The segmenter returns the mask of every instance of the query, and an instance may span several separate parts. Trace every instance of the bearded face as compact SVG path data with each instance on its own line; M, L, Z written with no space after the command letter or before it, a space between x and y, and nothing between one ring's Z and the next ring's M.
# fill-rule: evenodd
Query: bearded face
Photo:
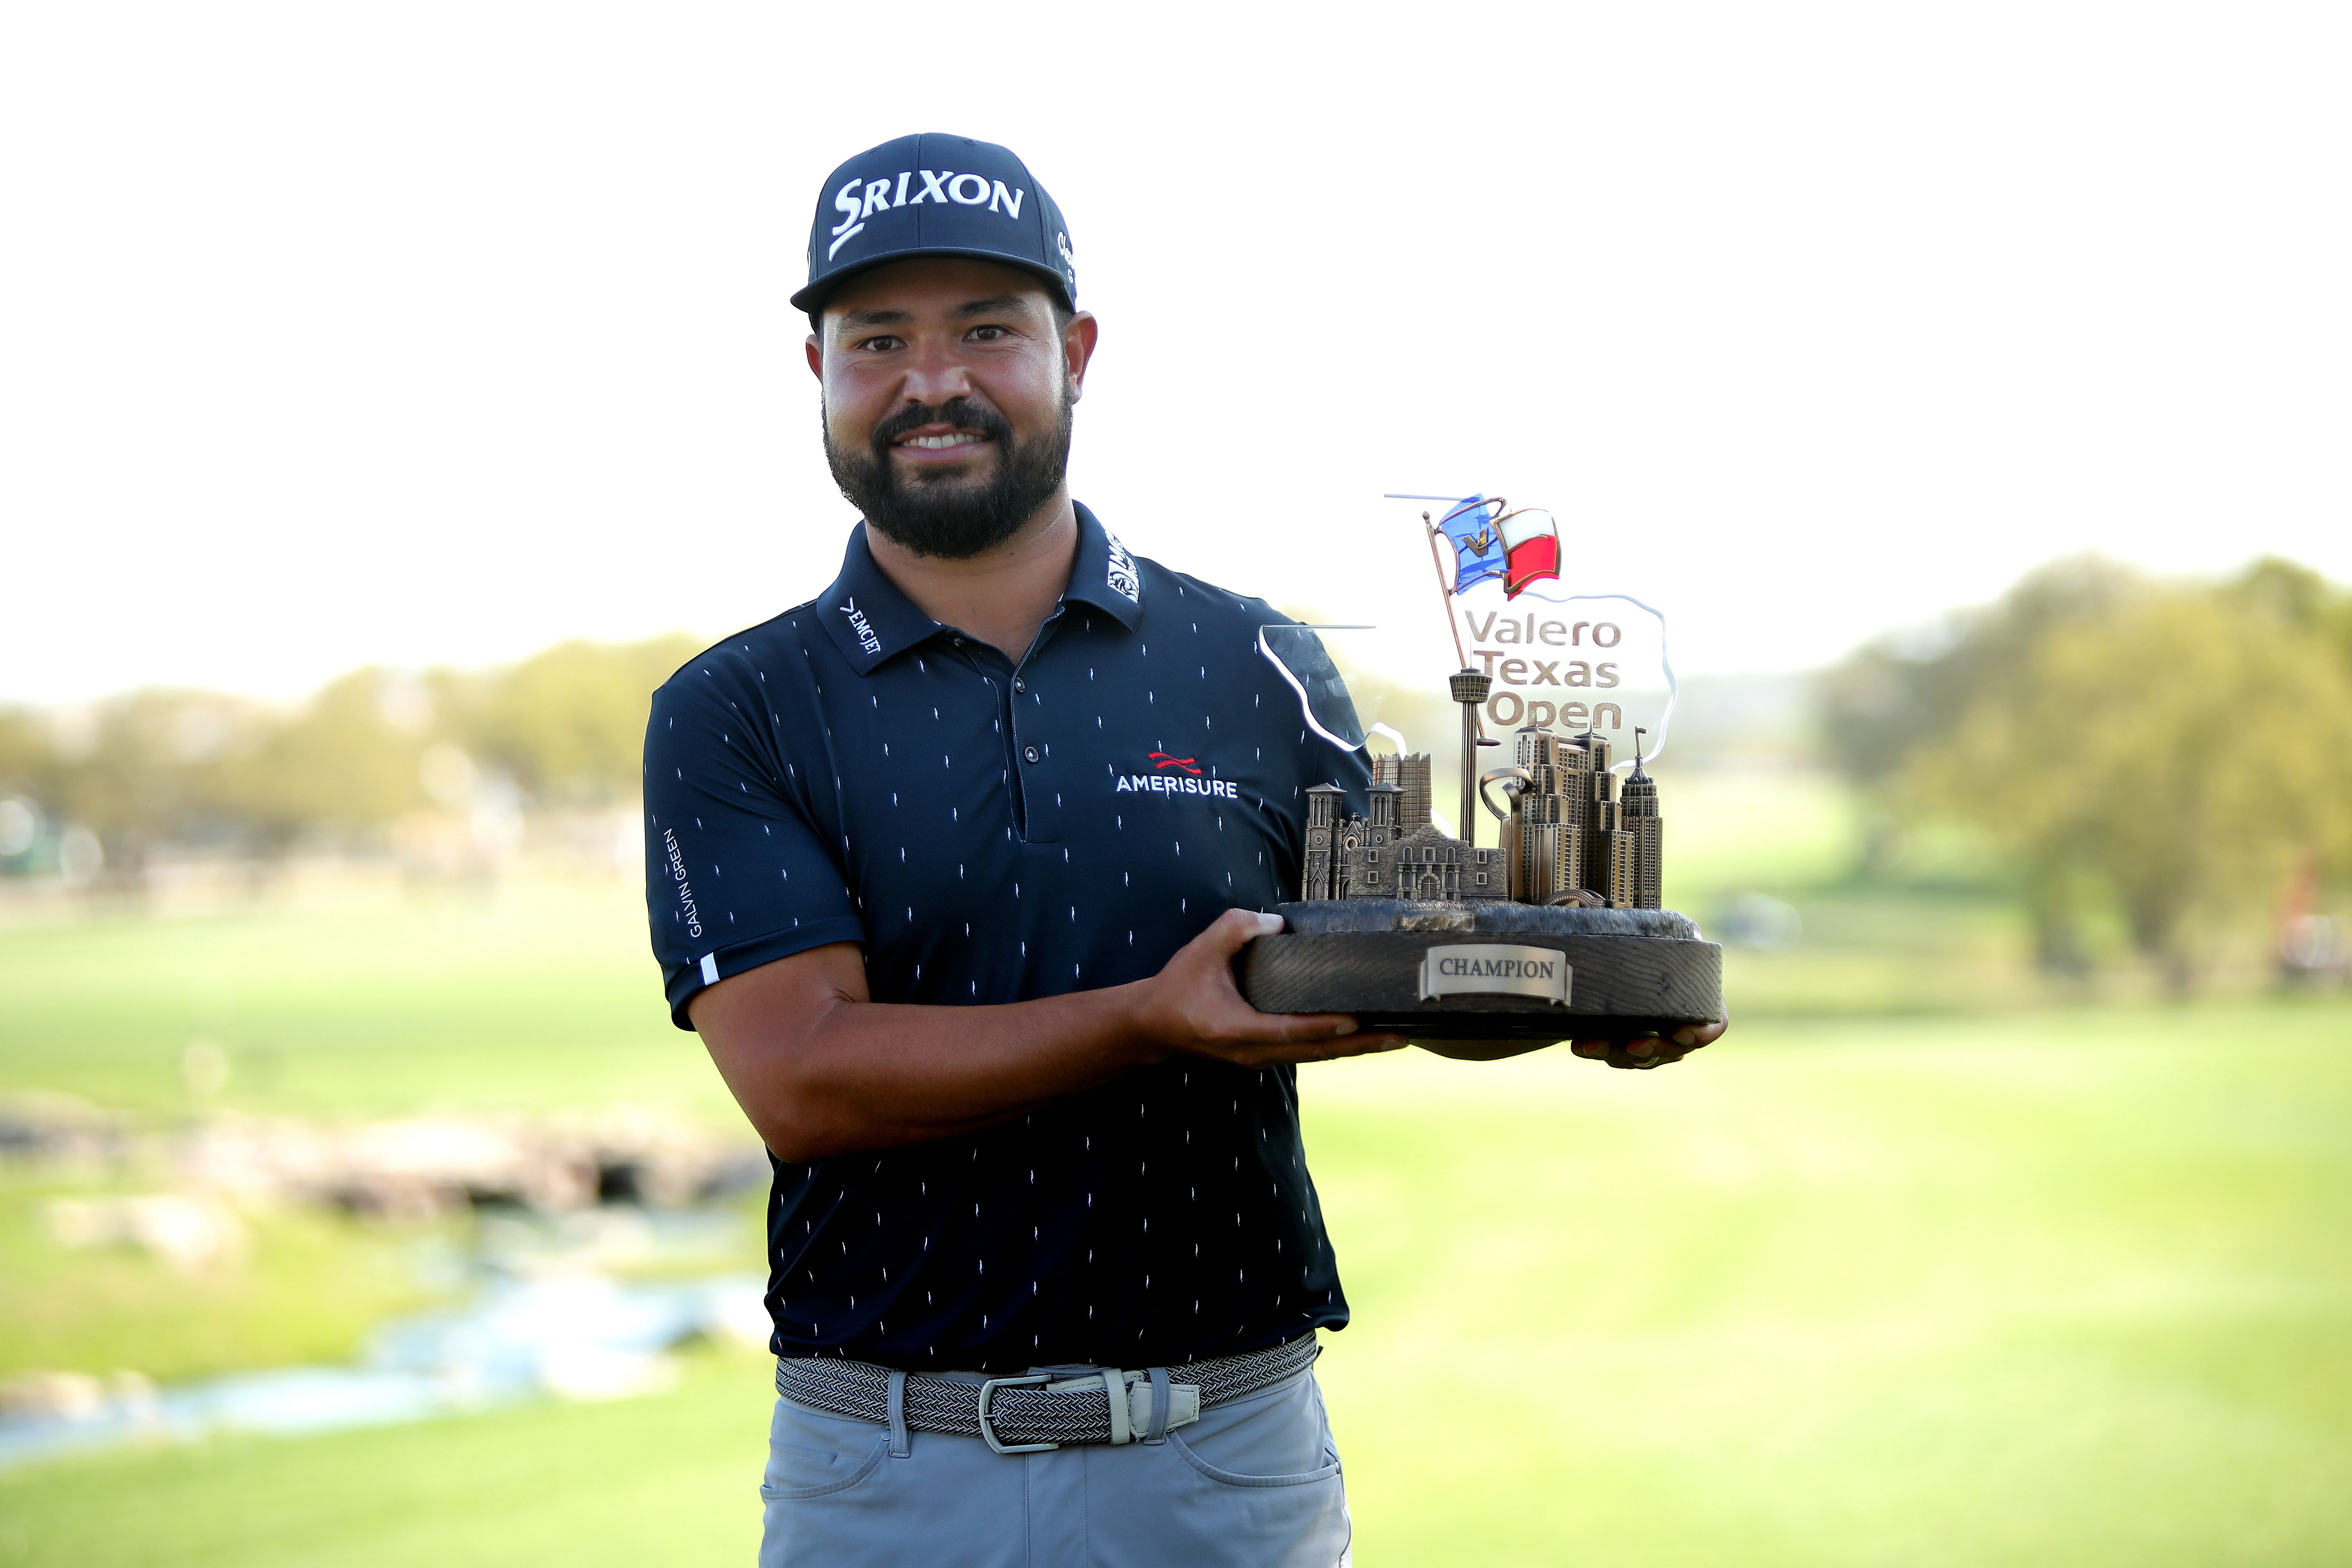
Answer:
M875 541L922 558L967 560L1003 546L1063 493L1073 420L1096 331L1092 316L1071 312L1038 278L1017 268L961 257L917 257L883 265L851 278L824 304L806 351L823 388L823 432L829 468L843 494L859 509Z
M1048 426L1024 440L1002 414L983 400L961 395L936 405L909 402L877 425L863 446L837 440L830 411L824 424L825 452L835 483L869 525L915 555L964 560L1000 546L1057 492L1065 479L1072 432L1072 402L1066 375ZM923 454L923 462L911 462L898 455L906 447Z

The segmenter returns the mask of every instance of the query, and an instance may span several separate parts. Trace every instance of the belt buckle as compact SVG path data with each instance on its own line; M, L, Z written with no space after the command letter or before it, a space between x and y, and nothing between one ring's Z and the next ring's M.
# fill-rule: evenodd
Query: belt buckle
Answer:
M1061 1445L1054 1442L1022 1444L1006 1444L997 1437L991 1424L991 1402L994 1390L1006 1386L1040 1386L1053 1381L1053 1373L1037 1373L1023 1375L992 1378L983 1382L979 1392L977 1417L981 1436L992 1450L1002 1456L1057 1449Z

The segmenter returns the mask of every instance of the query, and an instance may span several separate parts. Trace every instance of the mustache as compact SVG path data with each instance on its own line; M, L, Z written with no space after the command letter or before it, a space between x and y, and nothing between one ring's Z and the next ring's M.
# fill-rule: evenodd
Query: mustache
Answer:
M901 437L928 424L946 424L978 433L997 443L1000 452L1009 452L1013 444L1010 422L992 407L958 396L936 407L919 403L909 404L877 425L869 441L876 459L887 461L890 450Z

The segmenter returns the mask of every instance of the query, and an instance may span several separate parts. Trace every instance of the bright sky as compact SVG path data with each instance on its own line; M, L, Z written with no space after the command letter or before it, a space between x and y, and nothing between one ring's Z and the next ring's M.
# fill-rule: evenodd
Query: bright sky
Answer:
M1426 555L1377 502L1382 490L1496 489L1559 516L1577 589L1634 594L1666 609L1684 670L1796 668L1998 591L2034 563L2089 549L2168 572L2214 572L2277 551L2352 580L2351 12L2316 5L1621 5L1144 8L238 5L13 6L0 20L0 700L69 700L159 681L292 695L359 663L491 662L574 635L721 634L813 595L831 579L851 515L824 471L793 289L820 179L850 153L914 129L1004 141L1064 206L1103 344L1078 420L1075 488L1136 551L1232 586L1383 625L1436 618Z

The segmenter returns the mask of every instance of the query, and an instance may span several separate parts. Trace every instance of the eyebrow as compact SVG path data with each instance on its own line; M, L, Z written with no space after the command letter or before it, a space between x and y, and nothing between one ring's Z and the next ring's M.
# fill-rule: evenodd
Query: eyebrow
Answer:
M844 329L854 331L908 324L914 320L912 312L897 307L845 310L840 319ZM965 320L982 316L1025 311L1029 300L1021 294L1008 292L965 302L955 307L950 313L953 319Z
M1028 302L1024 296L1013 293L1005 293L995 296L971 301L957 307L950 314L959 319L1022 310Z

